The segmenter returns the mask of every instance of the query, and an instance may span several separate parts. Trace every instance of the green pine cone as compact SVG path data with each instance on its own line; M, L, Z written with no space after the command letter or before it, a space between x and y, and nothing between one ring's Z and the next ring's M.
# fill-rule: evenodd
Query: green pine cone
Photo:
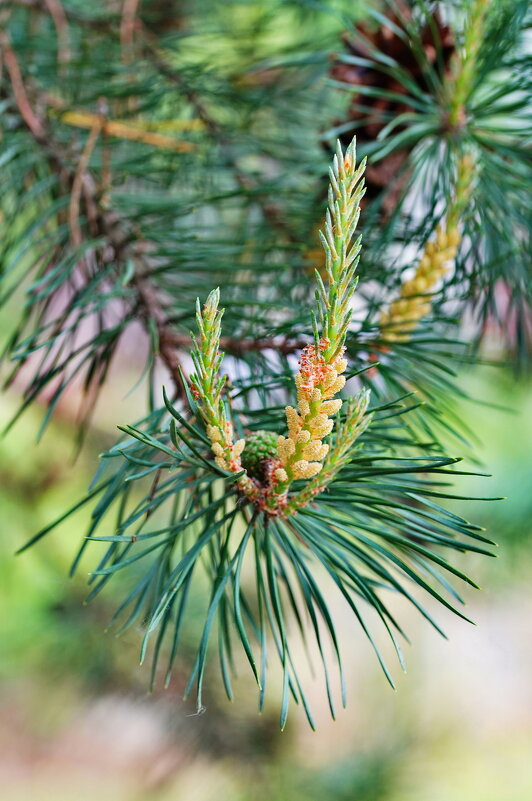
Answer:
M241 458L242 465L246 470L250 476L259 480L263 480L263 464L265 460L276 457L277 453L277 443L278 435L272 432L266 431L258 431L246 437L246 443Z

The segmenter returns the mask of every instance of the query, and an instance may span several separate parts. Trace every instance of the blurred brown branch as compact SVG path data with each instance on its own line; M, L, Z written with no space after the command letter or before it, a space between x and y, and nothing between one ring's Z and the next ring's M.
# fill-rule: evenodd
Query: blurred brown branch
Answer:
M61 116L61 121L74 127L93 129L95 125L99 124L102 132L109 136L140 142L156 147L164 148L183 153L192 151L196 148L192 142L179 141L171 137L146 130L136 123L109 120L92 113L83 111L66 111Z
M42 122L33 110L28 98L17 57L12 47L10 39L6 31L0 30L0 45L2 49L1 57L6 67L10 80L13 92L13 96L22 118L33 135L39 142L44 138L44 127Z
M58 63L63 66L70 60L69 31L68 23L66 15L60 0L44 0L46 6L51 16L56 29L58 46L57 53Z

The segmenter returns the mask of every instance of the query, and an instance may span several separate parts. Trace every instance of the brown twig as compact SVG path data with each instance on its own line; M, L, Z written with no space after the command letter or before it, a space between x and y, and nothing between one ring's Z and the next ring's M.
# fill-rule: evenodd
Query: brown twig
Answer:
M133 54L132 50L134 42L134 34L136 23L136 18L139 4L139 0L124 0L120 28L120 39L122 48L124 52L124 62L131 63Z
M99 117L90 132L75 172L72 187L69 208L69 223L71 234L72 243L74 247L79 247L82 243L82 235L79 220L81 194L83 185L83 180L88 168L90 158L101 130L102 122L100 118Z
M56 29L57 39L57 60L60 65L65 65L70 59L69 34L69 29L66 15L60 0L44 0L46 6L51 16Z
M180 364L177 354L177 349L184 344L169 322L165 307L156 288L149 278L139 272L134 277L132 281L137 293L137 313L143 321L146 329L150 331L151 323L155 323L158 339L159 356L170 374L177 394L181 397L184 395L180 373ZM189 336L186 344L190 344Z
M141 142L156 147L168 149L182 153L190 152L195 149L195 145L191 142L179 140L159 133L148 131L138 126L133 122L114 121L100 118L100 123L102 130L106 135L128 140ZM88 129L92 129L98 121L98 115L89 112L67 111L60 116L61 121L72 126ZM60 107L60 101L54 97L54 107Z
M293 339L285 336L276 337L268 337L243 339L232 337L221 337L220 342L220 348L229 355L238 356L255 351L265 351L269 350L286 355L292 354L301 350L309 344L308 339L298 338ZM191 343L190 336L171 329L168 335L168 340L171 345L177 348L189 347Z
M18 108L23 119L33 135L39 141L43 141L45 134L44 126L33 110L29 102L18 61L11 45L10 39L6 31L0 30L0 45L3 51L2 57L10 78L13 91L13 95Z

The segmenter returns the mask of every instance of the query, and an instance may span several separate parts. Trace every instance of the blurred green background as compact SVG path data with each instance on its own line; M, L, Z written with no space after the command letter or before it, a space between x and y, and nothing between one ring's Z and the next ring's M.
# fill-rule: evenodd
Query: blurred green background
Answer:
M183 702L181 681L148 695L148 669L138 667L139 630L130 629L121 638L106 630L119 586L85 606L90 558L73 580L68 577L69 563L83 534L88 512L81 512L23 556L14 556L15 550L83 493L96 466L98 451L111 442L116 420L133 419L143 405L143 388L124 396L124 388L133 386L134 369L126 369L102 397L86 445L74 464L75 436L74 398L67 398L41 443L34 446L43 408L34 407L0 443L1 594L0 599L0 786L7 801L137 800L314 801L528 801L532 796L531 742L532 738L532 642L530 635L532 588L530 467L532 402L531 386L500 368L483 367L460 378L463 387L475 398L510 408L508 412L464 402L461 412L483 439L479 452L493 478L471 478L459 488L467 494L508 496L504 502L462 502L461 513L485 526L499 545L497 560L468 555L468 569L484 589L465 591L469 615L478 623L475 627L438 610L449 640L442 639L409 609L400 609L412 639L406 676L395 670L397 692L389 689L361 632L351 627L350 618L340 622L349 682L349 707L331 722L321 684L308 679L319 732L311 733L299 709L292 709L286 732L278 731L276 699L273 691L266 711L258 715L254 690L243 664L234 703L226 701L218 675L211 676L205 714L195 717L193 704ZM1 422L7 422L20 401L15 389L1 399Z

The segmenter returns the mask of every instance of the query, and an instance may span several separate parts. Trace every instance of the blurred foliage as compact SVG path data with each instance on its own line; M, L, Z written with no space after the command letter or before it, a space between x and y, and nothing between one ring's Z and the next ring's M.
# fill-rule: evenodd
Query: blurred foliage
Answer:
M477 369L462 378L473 401L462 405L462 415L478 431L478 441L475 445L475 456L484 466L488 466L493 477L489 482L491 488L506 500L492 505L488 510L483 503L470 501L468 505L472 517L489 530L500 547L499 557L505 555L504 562L515 559L519 561L529 546L532 533L532 494L530 490L530 455L532 451L532 388L530 381L516 382L510 371L494 366ZM474 494L486 483L472 477L466 481L468 493ZM492 580L496 580L500 567L493 571Z

